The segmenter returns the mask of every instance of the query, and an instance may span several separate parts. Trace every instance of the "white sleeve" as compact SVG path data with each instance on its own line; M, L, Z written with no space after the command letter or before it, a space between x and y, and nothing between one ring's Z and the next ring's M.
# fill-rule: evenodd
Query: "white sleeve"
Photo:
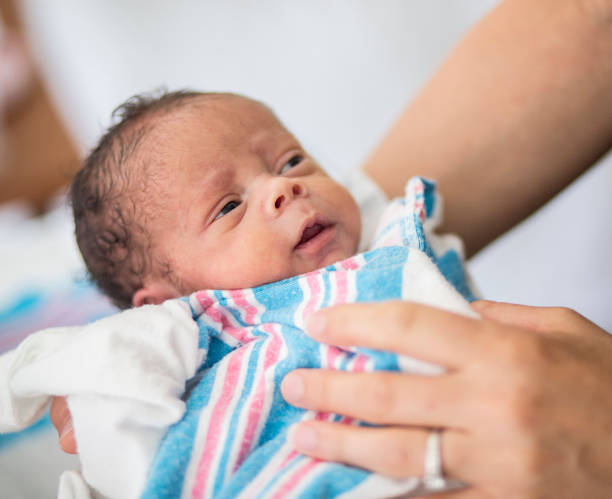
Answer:
M179 300L171 300L159 306L147 306L130 310L80 328L58 328L33 334L15 350L0 358L0 374L2 381L0 392L0 429L4 431L17 429L32 422L42 413L51 396L67 395L84 476L88 483L103 495L115 497L136 497L144 483L148 467L160 441L168 426L179 420L186 408L180 397L184 390L185 381L194 375L201 359L198 343L198 329L187 304Z

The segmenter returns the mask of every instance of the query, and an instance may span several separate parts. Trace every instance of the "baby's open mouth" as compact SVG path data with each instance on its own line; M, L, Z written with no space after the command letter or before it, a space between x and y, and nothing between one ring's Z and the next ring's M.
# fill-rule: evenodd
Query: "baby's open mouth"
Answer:
M309 241L311 239L315 237L324 230L324 226L319 223L315 223L314 225L306 227L299 242L298 241L298 246Z
M300 239L294 249L305 249L313 246L317 246L317 241L320 239L328 239L323 236L334 226L327 222L320 220L315 220L308 224L303 230Z

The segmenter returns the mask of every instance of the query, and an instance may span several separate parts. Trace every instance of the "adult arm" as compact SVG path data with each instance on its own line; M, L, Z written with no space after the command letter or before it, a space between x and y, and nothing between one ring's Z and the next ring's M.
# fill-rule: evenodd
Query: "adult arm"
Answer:
M298 452L324 459L339 461L398 477L422 475L426 431L423 427L442 427L442 456L446 474L472 485L466 490L441 496L456 498L609 498L612 490L612 434L610 430L612 415L612 337L580 315L567 309L550 309L484 302L474 304L484 320L477 320L406 302L342 305L321 311L309 323L309 333L317 340L340 346L356 345L393 351L444 365L449 371L441 376L419 376L396 373L350 373L334 371L296 370L284 379L281 390L288 401L300 407L340 413L387 427L367 428L320 422L301 423L292 434Z
M468 33L431 80L407 108L364 165L364 170L391 196L397 196L408 178L417 174L436 179L445 198L445 222L443 230L460 234L464 239L468 256L473 254L534 211L566 186L609 149L612 138L612 0L507 0L498 6Z

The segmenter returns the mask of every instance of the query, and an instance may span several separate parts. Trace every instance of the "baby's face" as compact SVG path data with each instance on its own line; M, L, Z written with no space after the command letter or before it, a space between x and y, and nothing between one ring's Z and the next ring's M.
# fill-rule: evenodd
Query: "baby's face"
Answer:
M264 106L250 100L232 96L197 100L159 119L147 140L153 148L156 164L152 168L153 187L150 191L155 198L146 226L151 235L153 256L169 262L175 295L184 295L199 289L229 289L251 287L311 271L349 257L357 251L361 225L358 206L346 189L329 177L303 149L299 143Z

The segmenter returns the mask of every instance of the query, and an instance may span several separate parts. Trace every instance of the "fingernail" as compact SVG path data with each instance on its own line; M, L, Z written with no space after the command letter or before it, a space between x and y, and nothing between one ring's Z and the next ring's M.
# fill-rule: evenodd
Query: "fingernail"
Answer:
M323 313L315 313L308 318L306 322L306 332L309 336L318 337L323 336L326 321Z
M298 451L305 452L309 452L315 449L317 445L317 435L315 430L309 426L297 424L292 426L289 431L288 436L289 443Z
M296 373L289 373L284 379L281 387L284 398L290 403L296 403L300 401L302 397L304 392L304 388L303 381L300 375Z

